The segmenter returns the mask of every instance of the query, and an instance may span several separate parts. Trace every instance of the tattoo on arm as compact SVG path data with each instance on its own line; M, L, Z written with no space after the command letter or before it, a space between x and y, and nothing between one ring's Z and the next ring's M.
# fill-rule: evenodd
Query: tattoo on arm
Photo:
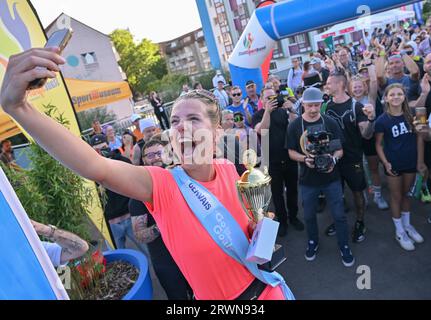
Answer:
M372 122L366 121L368 122L363 122L359 123L359 127L361 134L364 139L371 139L374 133L374 123L376 122Z
M88 249L88 243L76 235L72 233L62 230L55 230L52 240L57 244L62 247L61 262L62 264L70 260L78 258L85 254Z

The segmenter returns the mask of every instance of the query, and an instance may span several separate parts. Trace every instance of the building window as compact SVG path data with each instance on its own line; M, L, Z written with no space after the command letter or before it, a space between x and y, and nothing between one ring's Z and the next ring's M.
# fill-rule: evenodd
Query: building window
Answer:
M306 41L305 34L300 34L295 37L298 44L305 43Z
M89 52L81 54L81 57L83 62L86 67L89 67L98 65L98 61L95 52Z
M295 44L296 42L295 37L293 36L289 36L291 37L288 37L289 44Z
M270 69L271 71L276 70L277 70L277 63L274 61L270 63Z

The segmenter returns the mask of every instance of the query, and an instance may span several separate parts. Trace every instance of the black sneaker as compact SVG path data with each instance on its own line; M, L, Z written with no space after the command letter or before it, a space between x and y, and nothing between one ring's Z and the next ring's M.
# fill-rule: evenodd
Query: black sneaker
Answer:
M322 213L325 209L326 205L326 198L324 196L320 195L318 199L318 207L317 211L318 213Z
M285 237L287 234L287 229L288 225L285 223L281 224L280 225L278 231L278 236L281 237Z
M340 249L340 250L342 258L342 262L345 267L352 267L355 263L355 259L349 247L347 245Z
M325 233L328 236L332 236L336 235L336 231L335 224L332 224L326 228Z
M299 231L303 231L304 229L304 225L299 219L295 217L295 218L289 220L290 224L292 225L295 230Z
M318 243L315 242L311 240L308 243L307 250L306 248L305 258L307 261L311 261L315 260L318 249L319 248Z
M357 221L355 224L353 231L352 237L352 241L355 243L359 243L365 240L365 235L366 229L363 221Z

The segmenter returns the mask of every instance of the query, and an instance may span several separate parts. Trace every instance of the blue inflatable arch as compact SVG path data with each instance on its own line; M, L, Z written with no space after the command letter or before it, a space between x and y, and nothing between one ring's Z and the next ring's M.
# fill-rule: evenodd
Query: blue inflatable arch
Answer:
M362 0L337 0L333 1L311 0L294 0L278 3L257 9L253 14L234 50L229 60L229 65L233 84L243 87L248 80L254 80L257 84L259 92L263 85L261 66L274 47L276 41L300 33L314 30L379 12L414 3L419 1L385 0L366 1Z

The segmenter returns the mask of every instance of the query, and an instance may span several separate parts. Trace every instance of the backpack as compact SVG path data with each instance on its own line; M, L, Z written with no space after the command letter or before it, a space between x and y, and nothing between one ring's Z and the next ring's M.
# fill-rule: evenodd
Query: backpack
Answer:
M351 108L352 114L350 121L354 123L355 126L357 126L356 119L357 119L356 110L355 106L356 108L357 101L353 98L351 98L352 100ZM323 103L321 109L321 114L324 115L326 114L329 102L333 101L332 100L332 99L327 102Z

